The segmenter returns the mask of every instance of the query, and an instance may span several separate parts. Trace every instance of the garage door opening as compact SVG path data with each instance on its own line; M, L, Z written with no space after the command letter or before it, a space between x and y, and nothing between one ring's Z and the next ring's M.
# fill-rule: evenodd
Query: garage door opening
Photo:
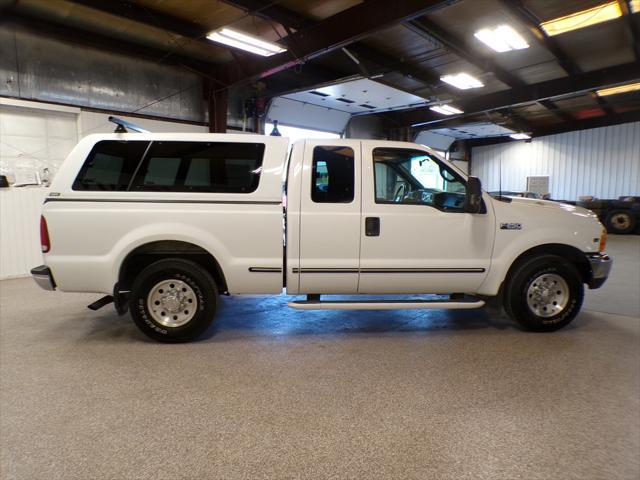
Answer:
M283 137L290 138L292 142L301 139L335 139L340 138L340 135L336 133L318 130L301 128L297 127L282 125L278 122L278 130ZM265 134L270 135L273 130L273 123L267 122L265 125Z

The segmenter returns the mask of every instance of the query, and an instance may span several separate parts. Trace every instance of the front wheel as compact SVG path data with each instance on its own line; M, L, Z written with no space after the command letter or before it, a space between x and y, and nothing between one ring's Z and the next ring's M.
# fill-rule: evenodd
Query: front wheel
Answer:
M130 312L137 327L147 336L160 342L185 342L196 338L202 334L212 322L215 314L218 292L214 281L209 273L199 265L191 261L177 258L160 260L146 267L135 279L130 296Z
M584 287L579 273L573 264L569 263L560 257L552 255L545 255L532 258L517 266L507 281L504 299L504 306L508 315L528 330L537 331L552 331L560 329L570 323L580 311L584 294Z

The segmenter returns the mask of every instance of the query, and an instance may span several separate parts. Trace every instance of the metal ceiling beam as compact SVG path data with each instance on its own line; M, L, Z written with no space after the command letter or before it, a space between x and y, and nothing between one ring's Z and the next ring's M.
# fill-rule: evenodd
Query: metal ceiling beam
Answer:
M420 124L433 126L445 124L448 120L515 106L524 105L558 97L574 95L605 87L640 79L640 62L634 62L576 75L547 81L471 98L459 100L456 104L464 110L465 114L446 119L433 115L426 109L419 109L398 113L401 123L408 125Z
M561 119L566 122L570 122L574 120L574 117L569 113L559 107L554 101L547 99L541 100L538 103L554 114Z
M627 123L640 121L640 110L622 113L615 113L612 115L604 115L600 117L578 120L568 123L536 129L532 133L532 138L584 130ZM513 140L507 136L495 137L468 140L469 147L473 147L491 145L523 140Z
M499 0L503 7L525 25L537 41L551 53L559 64L565 71L569 75L575 75L581 73L581 70L559 46L554 38L548 36L544 30L540 25L539 19L534 15L524 6L520 0ZM550 100L544 100L539 103L547 109L566 122L573 120L573 116L560 108L556 103Z
M0 1L0 13L3 13L3 15L6 15L6 13L11 11L17 4L19 0L5 0L4 2ZM1 19L0 21L0 25L2 23Z
M74 2L97 10L144 24L164 29L195 41L201 41L211 48L222 48L204 40L210 29L201 25L174 17L125 0L106 2L102 0L71 0ZM298 30L312 27L318 23L292 10L260 0L224 0L227 4L244 10L251 14L270 21L274 21L286 27ZM370 61L380 67L374 73L397 67L398 71L428 86L440 83L439 78L428 74L421 70L401 62L394 58L376 50L361 44L354 44L349 47L366 61ZM329 69L306 65L305 70L311 70L318 75L318 81L323 82L345 78L345 72L335 72ZM297 48L289 37L285 37L284 43L291 44L297 54Z
M611 115L605 115L598 117L573 121L555 126L542 128L534 130L534 137L576 131L613 125L638 121L640 121L640 109L628 112L620 113L615 113Z
M134 21L143 24L163 29L173 34L177 34L194 41L200 42L213 49L227 49L203 39L209 34L210 28L174 17L140 5L124 0L106 2L102 0L70 0L76 3L107 13ZM298 77L303 78L307 84L312 84L338 80L351 74L339 72L329 68L321 68L307 63ZM210 79L212 78L211 71L213 63L203 68L204 62L192 62L199 63L199 68L194 71ZM263 2L254 0L243 2L226 2L231 4L238 3L246 3L255 9L264 6ZM286 83L287 88L297 88L301 85L296 79ZM282 21L294 19L294 14L277 14ZM268 10L269 14L275 10L284 10L279 7L271 6ZM178 56L164 52L164 57L186 58ZM218 81L218 88L224 88L226 83ZM295 22L300 22L299 17Z
M383 73L387 70L393 70L428 86L441 84L438 76L433 75L410 64L361 43L353 43L347 48L361 60L372 63L378 67L369 74ZM291 29L299 30L309 28L318 22L290 9L272 3L264 0L221 0L225 3L244 10L250 15L254 15L268 21L273 21Z
M598 95L594 92L592 92L591 95L592 97L598 104L605 113L606 114L610 115L616 113L606 100Z
M499 66L496 62L480 53L475 46L461 40L448 33L431 21L424 19L417 19L406 25L415 32L435 39L442 43L447 49L469 63L484 71L490 71L502 82L512 87L520 87L526 85L523 81ZM545 44L554 54L565 70L570 74L579 73L579 69L570 63L567 56L563 54L553 41ZM573 117L561 109L550 99L539 103L565 121L572 121ZM509 4L509 11L524 17L527 11L520 5L516 8L520 2L516 0L513 5L509 1L503 0L505 4ZM536 27L536 37L544 32L533 19L527 17L526 23L527 27Z
M379 51L361 43L354 43L347 48L363 60L374 64L378 67L370 74L396 72L423 84L427 87L431 87L442 84L438 75L432 74L400 59Z
M554 56L560 66L570 75L582 73L581 70L573 61L559 46L555 39L547 35L545 31L541 28L539 19L533 14L522 4L521 0L499 0L503 7L527 27L527 28L538 41L544 47Z
M231 84L263 78L356 42L376 32L393 25L419 17L446 4L447 0L400 0L393 2L386 0L368 0L336 14L309 27L287 36L283 41L291 49L289 51L263 59L253 60L249 62L235 62L222 66L218 72L219 78Z
M526 84L521 79L502 68L496 62L482 54L473 46L447 32L442 28L433 22L425 18L418 18L405 23L405 26L417 34L430 39L434 39L443 44L445 48L472 65L483 71L493 73L496 78L505 84L511 87L518 87Z
M499 113L508 119L508 120L516 130L524 132L530 132L533 130L532 126L527 119L522 116L514 110L509 108L497 110Z
M271 1L257 0L220 0L224 3L245 11L250 15L258 17L268 21L274 21L285 27L292 28L298 30L310 27L316 22L297 12L281 6Z
M70 0L74 3L86 6L90 8L117 16L129 19L136 22L149 25L169 31L194 40L200 40L204 39L209 31L206 27L165 14L156 10L149 9L139 4L128 1L118 0L114 1L94 0ZM208 42L206 44L213 48L220 48Z
M633 43L633 49L637 60L640 61L640 28L634 21L627 0L618 0L618 3L623 14L624 19L628 29L630 31Z

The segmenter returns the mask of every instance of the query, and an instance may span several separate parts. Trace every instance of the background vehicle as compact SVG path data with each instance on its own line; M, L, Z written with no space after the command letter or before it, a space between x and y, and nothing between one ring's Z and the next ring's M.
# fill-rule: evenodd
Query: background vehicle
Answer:
M542 195L534 192L530 192L524 191L525 192L505 191L493 191L489 193L493 198L503 196L520 197L527 198L542 199Z
M594 212L605 226L609 233L624 234L634 233L640 226L640 196L622 196L617 199L595 199L591 197L583 198L578 200L577 205L590 210Z
M583 298L583 283L597 289L608 276L612 260L604 254L604 232L595 215L578 207L525 198L494 198L482 192L479 179L467 176L425 146L402 142L345 139L303 140L289 147L287 138L221 134L119 134L87 136L79 143L59 170L43 208L42 243L46 264L31 271L44 288L109 294L89 307L97 309L113 300L120 314L129 308L136 324L147 335L161 341L185 341L201 335L213 320L219 294L280 294L307 295L307 300L291 302L290 307L301 309L481 308L485 297L502 296L507 313L527 328L544 332L564 327L578 314ZM448 300L396 301L359 300L357 295L416 294L449 294ZM325 300L320 295L356 295L352 301Z

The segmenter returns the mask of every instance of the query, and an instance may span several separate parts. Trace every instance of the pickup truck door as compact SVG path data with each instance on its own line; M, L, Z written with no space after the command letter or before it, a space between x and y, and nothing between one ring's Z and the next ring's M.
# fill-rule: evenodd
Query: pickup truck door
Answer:
M288 225L288 240L295 239L296 235L291 229L299 228L299 244L288 245L288 252L294 255L298 251L298 259L289 257L287 288L293 292L295 288L291 283L298 276L298 293L357 293L360 246L361 204L361 141L335 139L306 141L304 147L302 171L291 179L295 182L299 178L300 185L289 185L290 192L288 208L289 212L299 210L300 216ZM299 207L290 203L296 201L295 191L299 192Z
M475 292L485 278L490 266L495 230L493 211L475 215L463 211L465 182L464 178L428 152L400 143L377 144L373 141L365 141L363 145L362 157L363 169L361 257L360 266L359 293L440 293Z

